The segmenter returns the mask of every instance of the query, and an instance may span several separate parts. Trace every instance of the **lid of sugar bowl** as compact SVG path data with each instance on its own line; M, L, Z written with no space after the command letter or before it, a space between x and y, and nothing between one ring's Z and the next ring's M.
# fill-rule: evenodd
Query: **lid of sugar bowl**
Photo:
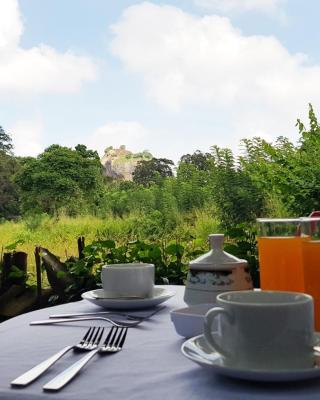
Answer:
M243 267L247 266L247 261L243 259L240 259L235 256L223 251L224 234L210 234L208 237L211 250L192 261L189 264L191 270L211 271L216 270L222 271L225 270L231 270L238 267Z

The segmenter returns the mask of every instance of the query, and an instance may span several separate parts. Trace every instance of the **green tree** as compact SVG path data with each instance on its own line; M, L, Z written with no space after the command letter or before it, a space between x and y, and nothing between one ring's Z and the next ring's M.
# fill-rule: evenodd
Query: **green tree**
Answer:
M264 205L262 211L265 215L283 217L290 216L290 207L289 203L292 200L288 191L291 191L290 186L290 182L292 179L293 168L296 150L293 145L285 137L279 137L276 141L274 145L260 138L256 137L255 138L242 140L243 154L239 160L242 170L249 175L253 183L262 194L264 199Z
M58 214L63 211L71 215L85 211L93 210L98 207L102 196L103 186L102 168L97 153L87 149L82 145L78 145L75 150L57 145L53 145L48 148L36 158L30 158L25 160L21 169L16 177L16 181L20 188L22 195L22 200L23 210L29 212L33 211L44 212L51 214Z
M179 163L177 170L176 190L175 191L179 206L180 211L189 211L201 208L210 200L210 176L213 166L214 168L213 158L211 153L203 153L198 150L191 154L186 154L181 157Z
M193 163L182 161L179 164L177 171L175 194L177 199L180 211L191 211L191 210L203 207L205 203L209 200L209 179L210 173L206 170L198 169L196 165Z
M263 207L263 198L262 193L252 180L250 176L239 166L230 149L221 149L217 146L213 146L212 151L215 167L213 168L211 177L212 183L212 198L218 210L221 222L223 227L228 228L244 222L252 222L260 214Z
M138 162L136 167L133 173L133 181L138 184L141 184L145 186L149 186L152 182L155 183L160 183L164 178L173 176L172 166L174 165L173 161L169 160L165 158L153 158L150 160L142 160Z
M13 148L12 141L12 140L9 134L8 135L0 125L0 152L3 153L7 154L11 154Z
M294 159L295 163L291 167L292 174L291 172L290 186L288 185L292 201L290 202L290 206L296 215L307 215L314 210L320 210L320 129L319 124L311 104L309 104L309 130L302 124L300 120L297 120L297 125L301 136Z
M307 215L313 210L320 208L320 128L311 103L309 106L309 129L299 120L297 121L300 137L299 143L296 145L292 144L287 138L279 137L273 145L260 138L247 139L242 141L244 148L244 153L240 160L242 170L246 172L254 183L263 193L266 213L274 216L275 209L279 211L277 216L298 216Z
M180 159L180 164L182 163L194 165L197 169L198 170L203 171L207 171L211 169L212 165L213 158L211 153L204 153L198 150L196 150L193 154L189 154L183 155Z
M14 157L11 156L0 151L0 219L10 219L14 218L19 215L20 211L19 199L19 195L17 185L14 183L13 178L18 169L18 165Z
M9 219L13 218L19 214L19 197L17 187L13 181L14 174L18 171L18 165L15 158L12 155L12 151L13 147L12 142L10 135L6 133L0 125L0 219Z

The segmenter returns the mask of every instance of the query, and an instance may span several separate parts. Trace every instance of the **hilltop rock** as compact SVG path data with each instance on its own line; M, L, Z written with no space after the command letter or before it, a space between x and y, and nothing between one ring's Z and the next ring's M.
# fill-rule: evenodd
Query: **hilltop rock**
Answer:
M153 157L152 154L147 151L145 151L138 153L134 153L126 149L125 145L121 145L120 148L116 149L111 146L106 148L104 156L101 158L101 162L104 168L104 175L111 178L116 179L127 180L132 181L133 176L132 175L136 166L139 161L145 160L149 160Z

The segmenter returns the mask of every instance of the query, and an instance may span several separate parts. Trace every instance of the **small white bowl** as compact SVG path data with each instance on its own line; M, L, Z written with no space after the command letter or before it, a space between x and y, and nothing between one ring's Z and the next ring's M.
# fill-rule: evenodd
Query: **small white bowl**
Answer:
M210 304L198 304L193 306L177 309L171 310L171 319L175 327L176 332L180 335L187 338L193 337L198 335L203 334L204 317L208 310L216 306L212 303ZM218 317L212 325L213 330L217 330Z

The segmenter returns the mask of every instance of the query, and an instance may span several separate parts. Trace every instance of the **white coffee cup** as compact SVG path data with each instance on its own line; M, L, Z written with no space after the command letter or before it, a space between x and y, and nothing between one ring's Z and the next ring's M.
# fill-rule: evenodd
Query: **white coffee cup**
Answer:
M104 297L109 298L127 297L142 298L151 297L153 293L155 270L154 264L136 263L128 263L126 264L112 264L103 266L101 272L101 280L104 293Z
M301 293L274 291L236 291L219 294L216 299L219 307L215 307L208 311L205 317L204 332L205 338L212 350L221 354L225 365L236 368L267 370L277 370L311 368L314 363L314 355L313 348L315 344L313 310L313 300L311 296ZM212 322L220 314L219 332L212 333Z

